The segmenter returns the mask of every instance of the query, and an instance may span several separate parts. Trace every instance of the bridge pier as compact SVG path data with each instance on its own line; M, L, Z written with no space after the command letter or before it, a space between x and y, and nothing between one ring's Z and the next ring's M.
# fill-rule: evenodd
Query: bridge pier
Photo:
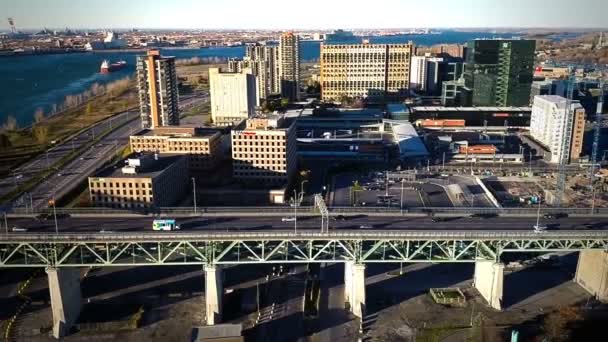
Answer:
M206 314L206 321L207 325L213 325L221 322L222 310L223 285L222 272L221 266L215 265L207 265L204 267L205 277L205 292Z
M345 264L345 272L344 276L345 282L345 302L349 303L350 310L356 317L362 318L365 311L365 301L366 297L365 286L365 264L358 264L352 261L347 261Z
M483 298L488 302L489 306L497 310L502 310L503 288L504 268L504 264L490 260L480 260L475 262L474 284L475 288L479 291Z
M80 283L80 268L57 268L49 267L45 270L48 276L48 285L50 294L52 314L53 321L52 336L59 339L67 335L74 324L77 320L80 314L82 302Z
M579 257L574 281L600 301L604 302L608 302L608 252L601 250L583 250L579 252Z

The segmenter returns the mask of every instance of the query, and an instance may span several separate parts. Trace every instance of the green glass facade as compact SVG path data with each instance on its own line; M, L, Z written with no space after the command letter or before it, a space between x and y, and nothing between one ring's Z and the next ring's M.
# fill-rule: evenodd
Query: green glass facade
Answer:
M464 105L481 106L528 106L533 78L535 45L535 40L477 40L468 42L467 46L465 72L464 71L465 87L469 103Z

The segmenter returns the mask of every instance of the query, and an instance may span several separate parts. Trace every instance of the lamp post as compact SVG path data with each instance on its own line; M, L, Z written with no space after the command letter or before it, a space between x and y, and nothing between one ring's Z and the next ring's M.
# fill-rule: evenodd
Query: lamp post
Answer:
M194 208L193 206L194 212L195 215L197 212L197 208L196 191L196 181L194 177L191 177L193 189L193 202Z
M306 183L309 181L307 180L303 180L301 183L300 200L301 203L303 200L304 192L303 188L305 182Z
M294 233L297 233L297 190L294 189L294 196L293 200L294 206Z
M403 204L404 186L404 179L402 179L401 182L401 186L400 203L400 211L402 215L403 213Z

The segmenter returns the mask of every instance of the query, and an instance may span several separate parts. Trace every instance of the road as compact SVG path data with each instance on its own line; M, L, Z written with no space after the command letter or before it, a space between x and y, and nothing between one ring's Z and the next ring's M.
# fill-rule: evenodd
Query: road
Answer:
M53 174L40 183L31 190L29 195L22 195L15 203L23 203L22 206L31 205L36 209L44 208L48 207L48 201L53 198L59 198L67 193L75 186L83 181L105 162L112 158L116 152L129 142L129 136L137 132L141 129L141 123L139 119L135 119L124 126L115 130L103 138L96 144L85 152L79 157L66 164L64 167ZM128 117L130 118L137 118L139 114L134 112L130 112L136 114Z
M6 195L12 191L18 186L29 181L38 174L46 170L62 158L70 154L73 150L78 149L90 141L97 135L130 119L136 118L140 113L135 112L123 112L98 123L78 134L71 139L62 142L48 149L46 153L41 154L35 158L12 171L11 175L0 180L0 196Z
M533 217L493 217L488 218L452 217L446 218L441 222L433 222L429 217L382 217L359 215L353 215L344 220L331 220L329 229L359 229L367 231L375 229L390 230L483 230L491 231L502 230L531 230L536 221ZM247 216L236 217L228 215L224 217L197 217L178 219L177 223L181 226L181 231L190 231L211 230L215 231L278 230L289 230L294 228L294 222L282 222L282 217L269 217ZM97 232L103 229L109 232L122 232L151 231L153 217L131 218L94 218L67 218L58 220L58 226L59 232ZM608 229L608 218L594 217L571 217L559 219L545 219L541 217L541 224L549 225L549 229L566 230ZM30 218L9 218L7 222L10 233L12 227L25 228L29 232L53 232L55 229L54 220L40 221ZM320 218L314 216L298 218L298 230L320 229ZM0 233L5 233L5 223L0 221ZM362 225L371 227L361 229Z

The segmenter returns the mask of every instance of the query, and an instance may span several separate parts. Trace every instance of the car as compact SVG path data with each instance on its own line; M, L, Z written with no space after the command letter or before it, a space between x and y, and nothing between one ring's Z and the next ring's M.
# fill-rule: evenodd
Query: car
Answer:
M360 225L360 227L358 228L363 229L372 229L373 227L369 225Z
M102 229L98 232L101 233L112 233L115 231L110 230Z
M56 216L57 219L62 219L69 218L70 216L70 214L66 213L58 213L55 215L52 216Z
M432 216L431 220L433 221L431 222L441 222L445 221L445 218L436 216Z
M336 220L342 221L345 221L347 219L346 216L342 215L338 215L334 217Z
M533 228L535 232L539 233L547 230L548 228L547 226L542 224L537 224L539 225L534 225Z
M282 222L292 222L296 220L296 218L294 217L284 217L280 220L282 220Z
M494 213L476 213L469 216L472 218L481 218L479 219L493 218L498 216L498 214Z
M36 218L37 220L42 221L48 220L53 217L51 215L47 213L43 213L36 216Z
M15 226L13 226L12 229L13 232L27 232L27 228L22 228Z
M546 213L548 214L544 214L543 217L546 219L552 219L556 218L555 214L551 213Z

